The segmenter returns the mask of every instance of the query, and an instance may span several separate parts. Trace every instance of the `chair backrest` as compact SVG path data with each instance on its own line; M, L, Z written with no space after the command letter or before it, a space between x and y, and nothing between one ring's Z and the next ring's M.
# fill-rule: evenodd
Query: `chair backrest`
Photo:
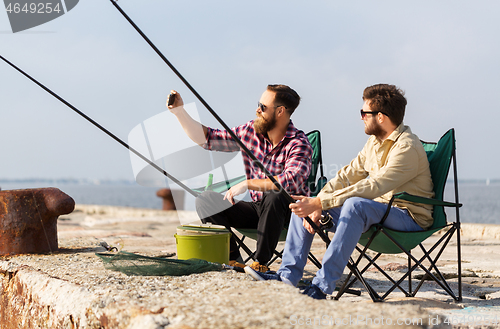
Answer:
M422 142L424 148L427 154L429 162L431 175L434 186L435 198L438 200L443 201L445 185L447 180L452 159L455 154L455 138L454 129L452 128L443 135L437 143L432 143ZM433 213L434 222L431 228L441 227L446 225L446 215L443 206L434 206ZM456 187L456 182L454 182L454 183Z
M321 146L321 138L319 130L314 130L306 134L311 145L313 150L311 171L306 183L311 191L311 196L316 196L325 184L326 184L327 180L323 173L323 168ZM318 169L320 170L320 177L317 183L316 176L317 178Z

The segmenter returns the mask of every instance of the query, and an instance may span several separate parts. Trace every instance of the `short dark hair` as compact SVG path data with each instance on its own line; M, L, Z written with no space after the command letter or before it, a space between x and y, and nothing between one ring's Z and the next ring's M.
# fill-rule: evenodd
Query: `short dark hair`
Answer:
M300 102L300 97L297 92L288 86L280 84L271 84L267 86L267 90L270 91L275 92L275 104L285 106L289 114L292 115L295 110L298 106Z
M384 84L375 84L364 89L363 96L363 100L369 103L371 111L378 111L382 112L388 116L392 123L398 126L402 123L404 117L407 101L402 90L394 85Z

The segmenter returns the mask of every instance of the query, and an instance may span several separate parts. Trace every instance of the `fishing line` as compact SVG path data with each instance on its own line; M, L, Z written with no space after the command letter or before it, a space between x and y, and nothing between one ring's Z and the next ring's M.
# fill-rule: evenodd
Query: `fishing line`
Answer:
M264 166L246 146L242 142L210 106L192 86L163 54L122 9L117 3L117 0L109 0L122 15L134 28L160 57L189 89L207 109L213 116L225 129L240 147L265 174L273 183L278 189L287 199L291 203L295 203L295 201L291 196L269 172ZM307 216L303 218L310 224L325 243L328 246L331 242L327 234ZM354 264L352 258L350 258L347 266L354 274L364 286L367 291L372 295L372 290L364 282L359 271Z
M43 89L50 94L84 118L105 133L111 137L116 141L146 162L154 168L163 174L189 193L196 197L200 194L191 189L147 158L105 128L85 114L72 105L48 88L29 75L25 72L2 56L0 55L1 59L19 72Z
M12 63L0 55L0 58L43 89L72 109L77 113L93 124L101 130L107 134L145 161L181 187L182 188L195 197L199 197L200 193L196 192L185 185L161 168L137 151L92 119L62 98L45 86L32 77ZM242 241L228 228L238 242ZM244 248L245 252L251 254L250 250Z
M144 39L160 57L189 89L207 109L239 145L262 171L263 171L279 190L284 190L282 187L257 158L247 148L227 125L211 107L191 85L173 65L161 52L152 42L122 9L115 0L110 0L111 2ZM291 196L285 191L287 197L291 202L295 202Z
M134 28L161 58L172 70L179 78L198 99L224 128L240 147L265 174L273 183L283 195L287 198L290 203L295 203L295 200L290 195L255 156L241 141L235 134L202 97L163 54L122 9L118 4L116 0L110 0L115 7ZM306 216L306 218L313 228L317 228L317 232L326 243L329 244L330 240L326 234L322 230L318 228L316 224Z

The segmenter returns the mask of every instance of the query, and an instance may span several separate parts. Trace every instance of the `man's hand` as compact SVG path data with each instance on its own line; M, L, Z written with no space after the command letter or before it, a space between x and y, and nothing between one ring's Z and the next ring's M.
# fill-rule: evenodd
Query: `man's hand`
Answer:
M207 127L194 120L186 111L183 106L184 104L183 100L180 94L176 90L171 90L171 94L175 95L175 99L172 105L168 105L169 101L168 100L166 105L172 114L173 113L181 125L183 129L189 138L197 144L201 146L207 142L208 131ZM169 94L169 99L171 97Z
M292 196L293 199L298 201L295 203L293 203L289 206L293 213L302 218L309 217L317 226L321 217L322 206L319 198L312 198L301 196ZM309 233L314 234L315 230L304 218L303 225Z
M228 200L231 204L235 205L234 197L241 194L246 192L248 189L248 184L246 180L244 181L239 183L231 187L226 193L224 197L224 200Z
M171 96L169 95L167 99L167 103L166 104L168 109L171 110L178 107L182 107L184 105L183 100L181 96L177 91L173 90L171 90L171 94L173 94L175 95L175 99L172 105L168 105L169 101L169 99Z

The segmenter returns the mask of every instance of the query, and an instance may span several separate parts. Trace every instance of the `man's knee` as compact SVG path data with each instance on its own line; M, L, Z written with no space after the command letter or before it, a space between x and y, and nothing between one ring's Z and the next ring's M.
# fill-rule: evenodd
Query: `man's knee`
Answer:
M351 214L355 213L361 216L364 212L364 205L363 205L367 199L366 199L359 197L352 197L347 199L344 203L342 207L342 213L344 214L351 213Z
M203 206L207 204L212 204L217 201L222 199L222 195L213 191L203 191L197 198L196 196L195 202L196 206Z
M344 203L343 206L352 207L357 207L363 203L367 199L359 197L350 197L352 198L348 198Z
M365 230L369 228L370 226L379 222L382 218L384 212L387 206L383 204L375 202L372 200L367 199L358 197L352 197L345 201L341 211L341 217L345 218L351 223L358 222L359 224L364 226Z
M195 199L195 204L196 210L200 218L203 219L214 215L232 206L228 201L224 200L222 195L218 193L211 191L205 191Z

